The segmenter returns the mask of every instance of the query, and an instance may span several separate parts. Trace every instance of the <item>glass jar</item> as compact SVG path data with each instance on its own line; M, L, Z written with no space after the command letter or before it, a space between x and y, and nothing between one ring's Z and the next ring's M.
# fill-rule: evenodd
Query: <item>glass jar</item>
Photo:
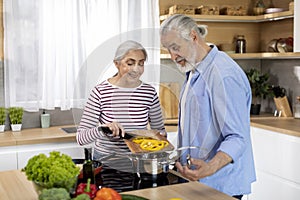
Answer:
M238 35L236 39L236 47L235 52L238 53L246 53L246 43L245 36L243 35Z
M263 1L264 0L257 0L255 4L254 5L253 11L254 15L260 15L264 14L265 10L265 5Z

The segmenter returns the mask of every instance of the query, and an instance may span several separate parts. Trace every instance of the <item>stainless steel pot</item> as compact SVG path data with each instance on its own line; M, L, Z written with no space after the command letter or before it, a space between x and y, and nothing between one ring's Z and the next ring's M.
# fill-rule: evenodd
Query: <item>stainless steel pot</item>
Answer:
M206 151L202 148L198 147L184 147L169 151L158 152L140 153L124 153L120 154L114 153L110 155L102 157L100 160L101 163L110 167L111 168L121 171L127 171L125 172L135 173L139 176L146 175L157 175L168 172L170 167L174 165L177 160L179 160L184 164L189 164L189 157L200 159L206 159L207 155Z
M193 158L205 160L209 157L208 151L205 149L200 147L192 146L190 147L183 147L170 151L148 153L138 154L132 154L133 158L133 162L135 167L137 171L137 173L143 173L155 175L163 173L167 173L169 171L170 165L171 167L176 163L174 162L179 161L184 165L190 165L190 158Z
M165 152L153 153L149 153L137 154L133 155L133 161L134 165L136 168L136 172L139 174L143 174L143 173L155 175L162 173L167 173L169 169L169 165L175 161L169 156L171 155L173 151L167 151Z

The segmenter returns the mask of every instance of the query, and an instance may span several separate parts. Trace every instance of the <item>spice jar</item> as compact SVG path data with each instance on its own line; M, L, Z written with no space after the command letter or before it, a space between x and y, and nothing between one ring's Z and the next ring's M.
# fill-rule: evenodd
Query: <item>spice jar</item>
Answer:
M236 47L235 52L238 53L246 53L246 43L245 36L243 35L237 35L236 40Z
M294 118L296 118L300 119L300 96L298 96L294 105Z
M257 0L254 6L253 11L254 15L260 15L264 14L265 10L265 5L263 1L264 0Z

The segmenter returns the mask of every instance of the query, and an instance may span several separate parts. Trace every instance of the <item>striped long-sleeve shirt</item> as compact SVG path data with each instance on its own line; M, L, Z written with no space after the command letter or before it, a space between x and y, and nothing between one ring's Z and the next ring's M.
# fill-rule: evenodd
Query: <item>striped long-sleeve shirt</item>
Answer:
M80 123L78 127L76 136L77 142L81 145L92 143L95 143L94 148L95 152L102 154L108 154L112 152L120 153L129 151L126 145L122 139L115 137L116 138L108 137L96 128L101 124L111 123L112 121L119 122L124 128L127 131L138 129L146 129L149 122L151 129L156 129L161 131L165 131L160 103L155 88L149 84L143 83L139 86L135 88L122 88L111 84L106 80L93 89L87 101Z

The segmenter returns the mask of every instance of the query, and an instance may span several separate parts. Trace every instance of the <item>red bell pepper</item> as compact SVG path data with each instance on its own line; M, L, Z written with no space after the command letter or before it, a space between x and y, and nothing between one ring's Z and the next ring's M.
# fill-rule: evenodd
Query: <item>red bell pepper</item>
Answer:
M91 199L95 197L96 195L97 190L97 186L94 184L90 184L91 180L90 177L87 181L87 183L81 183L77 186L76 191L76 196L84 193L88 195Z

